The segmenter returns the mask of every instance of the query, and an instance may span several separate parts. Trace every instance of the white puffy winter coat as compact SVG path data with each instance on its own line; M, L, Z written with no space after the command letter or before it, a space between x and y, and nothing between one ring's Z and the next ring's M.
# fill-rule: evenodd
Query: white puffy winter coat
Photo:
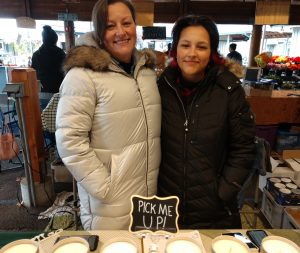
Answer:
M156 195L158 169L160 162L161 103L156 81L156 76L153 69L154 63L154 54L148 50L135 53L136 63L133 77L129 75L116 64L112 60L107 52L97 47L90 32L82 37L81 45L72 49L68 55L64 66L67 73L60 89L60 100L58 106L56 121L56 137L58 152L66 166L75 178L78 184L78 190L81 206L81 220L85 230L106 229L128 229L130 221L130 215L131 206L130 197L134 194L149 196Z

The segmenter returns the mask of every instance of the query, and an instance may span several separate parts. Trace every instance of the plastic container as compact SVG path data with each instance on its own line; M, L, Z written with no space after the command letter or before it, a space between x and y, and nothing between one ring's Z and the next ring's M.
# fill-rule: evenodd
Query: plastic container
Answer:
M277 134L276 151L280 154L282 154L283 150L287 150L300 149L300 132L296 132L282 131L279 130Z
M262 205L261 210L265 217L273 228L281 228L282 226L283 217L284 211L286 207L294 207L292 206L284 206L277 203L271 193L265 189L263 191Z

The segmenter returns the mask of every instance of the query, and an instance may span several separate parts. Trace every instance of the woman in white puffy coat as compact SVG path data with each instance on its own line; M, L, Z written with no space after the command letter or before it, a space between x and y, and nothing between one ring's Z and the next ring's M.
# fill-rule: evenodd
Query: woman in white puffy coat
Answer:
M65 165L77 181L80 201L80 213L83 226L85 230L98 229L128 229L130 221L130 210L131 206L130 197L134 194L149 196L156 195L158 169L160 161L160 146L161 102L156 83L156 76L153 70L155 56L149 49L139 52L135 49L136 37L135 12L130 2L125 0L99 0L94 7L92 17L95 29L94 33L87 33L78 40L76 47L71 50L67 56L64 67L67 74L61 86L56 122L56 138L58 151Z

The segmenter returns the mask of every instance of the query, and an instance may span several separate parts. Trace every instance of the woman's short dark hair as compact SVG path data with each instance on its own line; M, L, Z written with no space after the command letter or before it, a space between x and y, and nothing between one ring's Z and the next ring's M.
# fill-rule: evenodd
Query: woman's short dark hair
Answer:
M210 43L212 55L219 55L218 53L219 37L219 33L216 25L213 20L206 16L188 15L183 17L182 17L177 20L172 30L172 34L173 40L171 53L172 51L172 53L173 58L176 54L177 46L179 41L182 30L188 27L193 26L203 26L208 33L210 38Z
M92 15L92 20L94 28L94 35L97 42L99 43L100 47L103 47L103 43L108 17L108 6L112 4L120 2L126 5L130 11L134 22L136 22L136 15L135 10L131 2L127 0L98 0L95 4L93 8Z

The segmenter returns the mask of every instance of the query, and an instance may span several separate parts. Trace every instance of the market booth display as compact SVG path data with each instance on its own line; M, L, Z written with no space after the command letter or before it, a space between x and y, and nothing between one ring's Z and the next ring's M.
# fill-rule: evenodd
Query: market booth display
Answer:
M244 253L259 252L258 249L249 249L246 244L238 240L231 236L221 235L229 230L196 230L194 231L179 231L178 233L171 235L156 234L156 236L149 239L151 237L150 233L141 233L135 234L128 231L63 231L53 234L38 242L36 247L26 253L36 253L37 248L39 253L94 253L230 253ZM268 236L263 239L261 248L261 252L268 253L300 253L300 230L267 230ZM80 240L82 235L98 236L99 240L96 248L92 251L88 245L87 241ZM24 253L24 248L15 250L6 245L0 251L2 253ZM58 237L67 235L68 239L60 240L61 244L55 243ZM22 244L22 240L13 242L14 245ZM241 230L240 232L245 235L247 231ZM149 248L148 240L152 240Z
M300 130L292 127L300 123L300 57L273 56L267 51L256 56L255 59L257 65L260 69L260 73L257 77L256 81L249 82L245 81L245 88L247 95L247 99L252 109L256 116L256 124L257 136L265 139L270 143L271 149L281 154L284 149L295 149L300 148ZM284 129L281 128L281 124L285 124Z
M45 237L41 236L37 236L31 240L16 240L4 246L0 251L0 253L17 253L21 252L32 253L88 253L92 252L99 253L243 253L258 252L258 248L245 236L246 230L179 230L177 225L178 215L178 197L160 198L155 196L151 198L146 198L139 196L133 196L131 201L132 205L131 216L131 223L128 231L121 230L91 231L66 231L60 230L50 233ZM268 253L300 253L300 230L271 230L264 234L266 237L260 239L261 244L260 246L261 252ZM257 244L260 240L254 240Z

